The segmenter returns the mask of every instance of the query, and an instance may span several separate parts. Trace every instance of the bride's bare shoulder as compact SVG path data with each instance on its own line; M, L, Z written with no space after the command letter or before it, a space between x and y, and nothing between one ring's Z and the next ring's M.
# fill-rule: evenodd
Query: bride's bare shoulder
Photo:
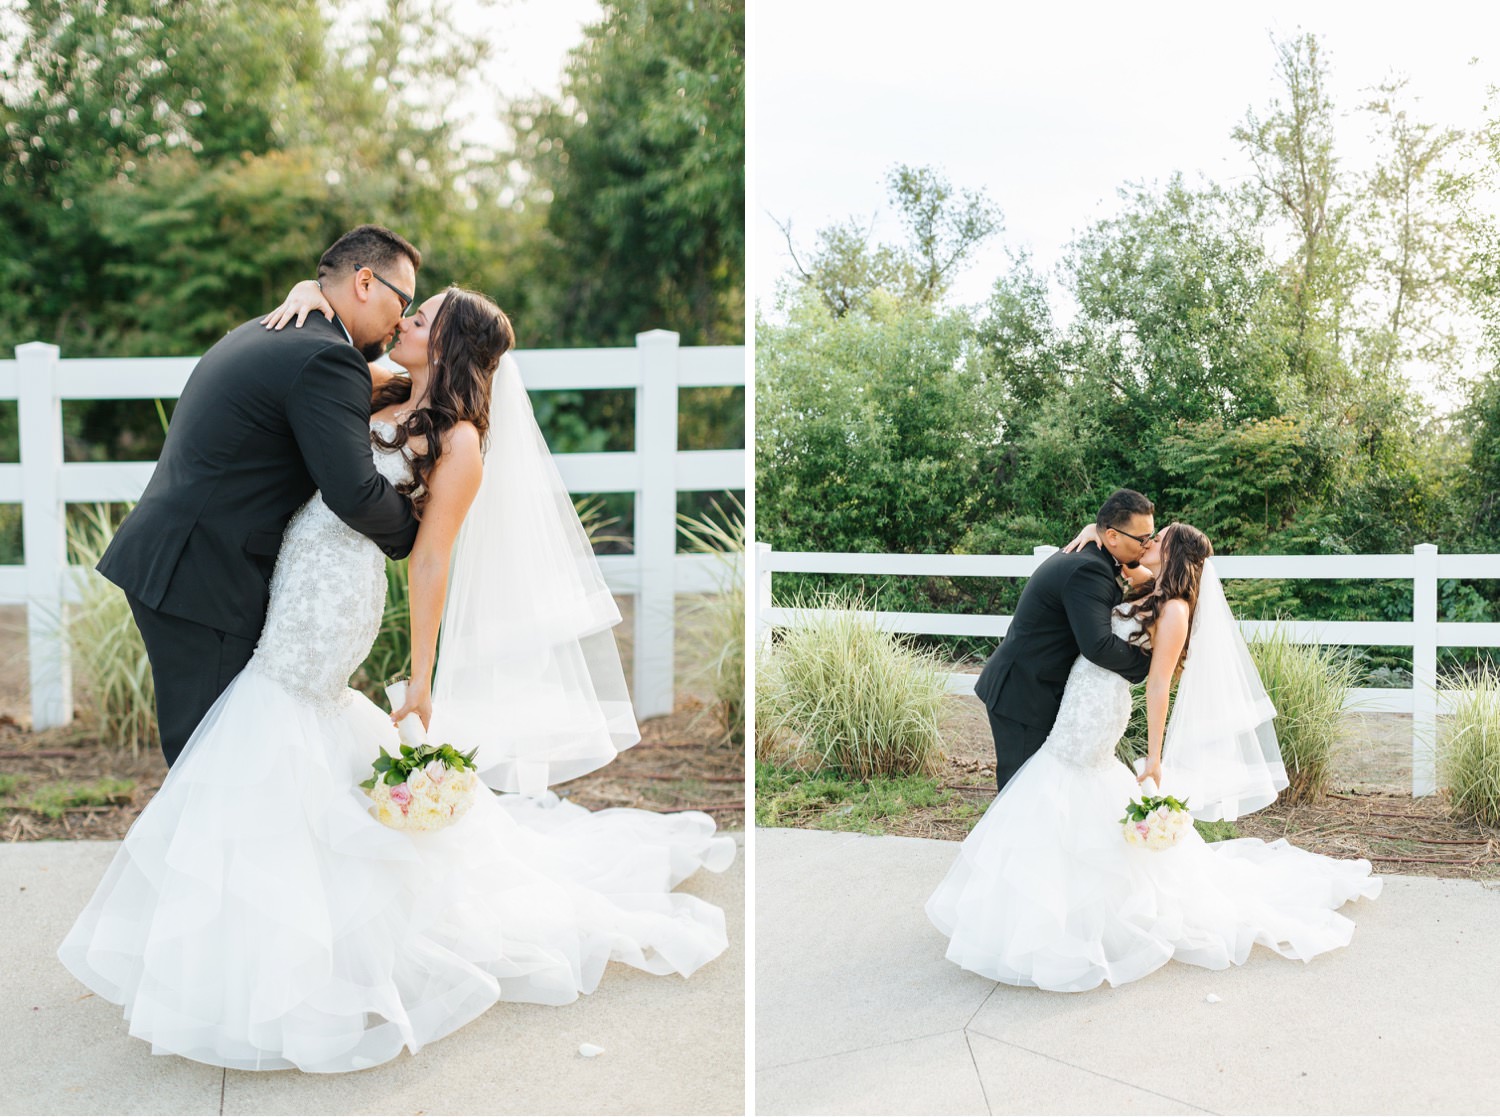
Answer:
M476 425L468 420L459 420L443 436L443 450L445 454L451 454L476 460L482 458L482 440Z
M1161 616L1170 615L1185 620L1190 616L1191 609L1187 599L1174 597L1164 601L1161 607Z

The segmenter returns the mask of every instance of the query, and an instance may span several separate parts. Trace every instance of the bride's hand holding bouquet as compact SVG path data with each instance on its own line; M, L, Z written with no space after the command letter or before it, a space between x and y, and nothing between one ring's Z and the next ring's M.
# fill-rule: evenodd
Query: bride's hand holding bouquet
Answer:
M1176 844L1194 826L1186 802L1169 795L1160 795L1156 779L1150 775L1150 768L1141 777L1142 795L1140 800L1131 800L1127 803L1125 815L1120 820L1127 843L1155 850L1168 848ZM1159 761L1155 768L1159 774Z
M379 757L372 764L374 775L360 785L372 800L374 817L384 825L401 830L435 830L444 828L459 820L471 806L479 781L473 759L477 749L461 754L451 744L433 745L425 741L425 725L431 714L430 687L424 702L421 694L408 695L406 683L398 682L386 686L387 694L398 711L394 714L401 741L399 755L393 756L381 747Z
M431 682L399 681L389 685L386 689L393 707L397 707L391 716L392 724L399 728L408 717L414 714L419 718L424 731L430 726L432 714L432 691Z

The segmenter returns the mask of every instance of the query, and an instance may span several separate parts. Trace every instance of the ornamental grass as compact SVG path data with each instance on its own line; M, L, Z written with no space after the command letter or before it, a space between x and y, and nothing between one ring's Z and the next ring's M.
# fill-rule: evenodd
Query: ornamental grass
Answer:
M1500 672L1487 663L1474 673L1444 679L1443 689L1455 692L1438 739L1437 762L1440 783L1447 791L1450 811L1461 817L1471 818L1487 826L1500 826Z
M720 727L722 744L743 745L745 734L746 641L745 524L744 505L730 492L727 509L714 499L711 513L698 517L678 516L678 530L691 554L711 556L717 564L718 593L705 595L692 609L694 623L687 639L697 665L692 676L693 681L707 687L714 696L713 710Z
M1251 641L1248 649L1277 713L1274 726L1290 785L1281 793L1281 801L1297 803L1315 802L1327 790L1346 699L1357 677L1358 664L1335 648L1294 642L1280 624L1269 635Z
M941 716L946 690L946 674L934 658L891 633L878 629L863 602L832 594L811 611L800 603L793 607L803 614L799 624L779 631L771 648L758 661L756 692L757 758L769 758L788 746L803 756L816 771L832 771L856 780L934 774L941 760Z
M133 756L160 744L155 714L154 684L145 647L124 593L93 569L113 538L118 521L106 504L81 507L69 518L67 533L71 560L85 568L79 579L81 600L67 609L66 629L71 655L87 703L87 714L100 741L129 747Z

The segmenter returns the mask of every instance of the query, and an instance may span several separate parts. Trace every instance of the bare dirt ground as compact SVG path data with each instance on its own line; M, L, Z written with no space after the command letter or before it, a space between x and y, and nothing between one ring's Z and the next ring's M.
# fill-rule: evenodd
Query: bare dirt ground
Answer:
M167 770L158 750L144 750L138 755L98 739L90 727L82 688L75 688L78 719L68 728L31 732L24 607L0 607L0 840L120 839L160 786ZM603 769L554 788L559 794L589 808L638 807L664 812L689 809L706 810L723 830L744 828L746 794L743 746L724 743L703 684L695 678L694 619L691 598L680 598L676 663L679 685L674 713L642 722L642 741ZM27 804L49 789L95 787L104 779L128 781L134 786L109 802L65 807L56 819ZM630 672L630 599L620 599L624 622L616 629L628 679Z
M1297 806L1280 803L1236 823L1240 836L1270 840L1283 837L1301 847L1333 856L1369 858L1378 870L1414 875L1500 880L1500 830L1449 816L1443 796L1412 798L1411 715L1346 713L1342 739L1334 757L1330 794L1315 804ZM887 833L961 840L995 795L993 743L982 703L971 697L952 697L944 735L947 758L937 780L955 795L945 806L912 809L887 828Z

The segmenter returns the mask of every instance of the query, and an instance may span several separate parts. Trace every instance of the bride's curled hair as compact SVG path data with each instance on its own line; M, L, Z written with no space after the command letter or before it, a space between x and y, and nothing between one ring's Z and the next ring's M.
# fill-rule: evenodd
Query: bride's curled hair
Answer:
M426 405L409 412L390 441L375 431L374 438L387 450L404 447L413 436L426 438L426 450L412 459L413 480L398 486L398 490L412 499L415 513L420 517L427 496L426 482L441 455L443 436L460 421L471 421L479 431L482 445L487 445L493 377L501 358L514 344L514 331L506 314L485 294L450 285L430 325L428 345L428 384ZM373 394L373 411L410 399L411 383L407 377L395 376Z
M1177 522L1164 529L1161 536L1162 562L1154 578L1127 593L1126 600L1134 604L1134 614L1140 621L1140 628L1131 638L1132 642L1143 643L1149 630L1154 626L1166 601L1179 597L1187 602L1191 613L1196 610L1204 563L1213 553L1212 544L1204 533L1189 524ZM1191 628L1181 656L1185 659L1191 636Z

